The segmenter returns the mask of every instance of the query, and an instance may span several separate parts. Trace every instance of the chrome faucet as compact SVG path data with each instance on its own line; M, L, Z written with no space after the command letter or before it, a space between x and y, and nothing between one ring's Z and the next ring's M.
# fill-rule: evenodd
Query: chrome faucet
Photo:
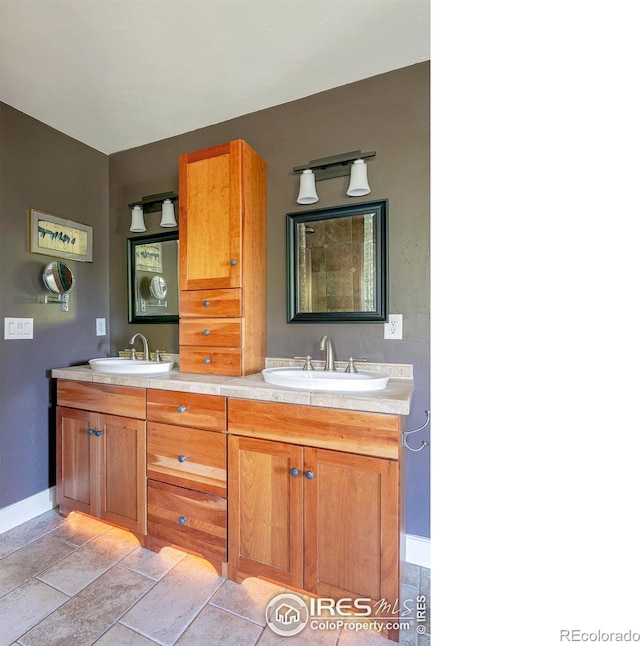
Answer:
M326 350L325 371L335 371L335 359L333 346L331 341L327 335L325 335L321 338L320 345L320 350Z
M143 348L143 359L148 362L150 359L148 342L145 336L141 333L135 333L131 338L129 342L132 345L138 337L142 340ZM132 358L135 359L135 355L134 348L132 348Z

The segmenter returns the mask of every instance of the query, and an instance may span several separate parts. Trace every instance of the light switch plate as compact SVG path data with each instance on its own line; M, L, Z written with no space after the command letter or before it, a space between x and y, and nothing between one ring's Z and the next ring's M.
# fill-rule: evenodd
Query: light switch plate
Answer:
M96 336L105 336L106 334L106 319L104 318L96 318Z
M4 322L4 340L29 339L33 339L33 318L19 318L5 317Z

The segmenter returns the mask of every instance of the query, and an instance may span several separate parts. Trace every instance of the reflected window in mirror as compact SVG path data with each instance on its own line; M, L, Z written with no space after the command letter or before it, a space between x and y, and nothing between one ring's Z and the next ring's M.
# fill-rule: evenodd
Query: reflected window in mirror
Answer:
M288 289L288 318L289 322L310 321L385 321L387 310L387 200L287 214Z
M127 239L128 275L128 303L129 323L170 323L178 321L178 232L172 231L146 236L141 236Z

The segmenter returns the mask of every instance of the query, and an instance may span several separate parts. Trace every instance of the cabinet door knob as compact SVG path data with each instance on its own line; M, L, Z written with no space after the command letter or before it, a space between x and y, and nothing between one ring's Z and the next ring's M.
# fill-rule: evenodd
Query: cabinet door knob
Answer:
M95 430L91 428L89 428L88 430L87 428L87 432L90 436L91 435L95 433Z
M210 305L210 301L208 300L204 300L202 303L203 306L205 307L209 307Z
M310 480L314 479L315 475L316 474L312 471L306 471L304 474L306 479Z
M299 473L299 470L296 468L292 468L290 471L290 475L293 477L298 477Z
M204 364L209 364L211 363L211 359L207 357L208 358L204 358L203 361Z
M204 329L202 333L205 336L209 336L211 332L209 329Z
M95 433L96 437L100 437L103 433L103 431L95 431Z
M183 516L179 518L178 522L180 525L184 525L186 523L187 519L187 518Z
M186 458L186 456L185 455L181 455L178 457L178 461L181 463L185 462Z
M184 413L186 411L186 407L182 405L181 405L177 407L177 412L180 413Z
M237 260L235 259L231 259L230 262L231 265L233 266L237 265Z

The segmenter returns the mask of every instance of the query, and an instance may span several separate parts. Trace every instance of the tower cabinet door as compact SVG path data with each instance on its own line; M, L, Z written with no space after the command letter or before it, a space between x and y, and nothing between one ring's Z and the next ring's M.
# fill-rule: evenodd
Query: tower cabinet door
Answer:
M241 286L241 183L239 147L234 142L182 155L179 160L180 204L180 290L237 287Z
M398 463L390 460L348 454L335 451L305 448L304 508L305 512L304 542L305 558L305 589L320 596L383 599L394 603L398 598L398 505L399 499L398 476Z
M228 458L229 518L229 572L232 580L241 580L246 577L261 575L294 587L302 587L302 531L303 449L297 446L243 437L229 436Z
M99 475L96 469L96 455L97 447L94 431L97 425L98 415L84 410L61 407L57 407L57 500L63 512L78 511L97 516L99 508Z
M97 439L100 443L98 457L102 474L101 517L108 521L140 533L146 533L146 425L144 421L109 415L101 415L101 427L102 433Z

